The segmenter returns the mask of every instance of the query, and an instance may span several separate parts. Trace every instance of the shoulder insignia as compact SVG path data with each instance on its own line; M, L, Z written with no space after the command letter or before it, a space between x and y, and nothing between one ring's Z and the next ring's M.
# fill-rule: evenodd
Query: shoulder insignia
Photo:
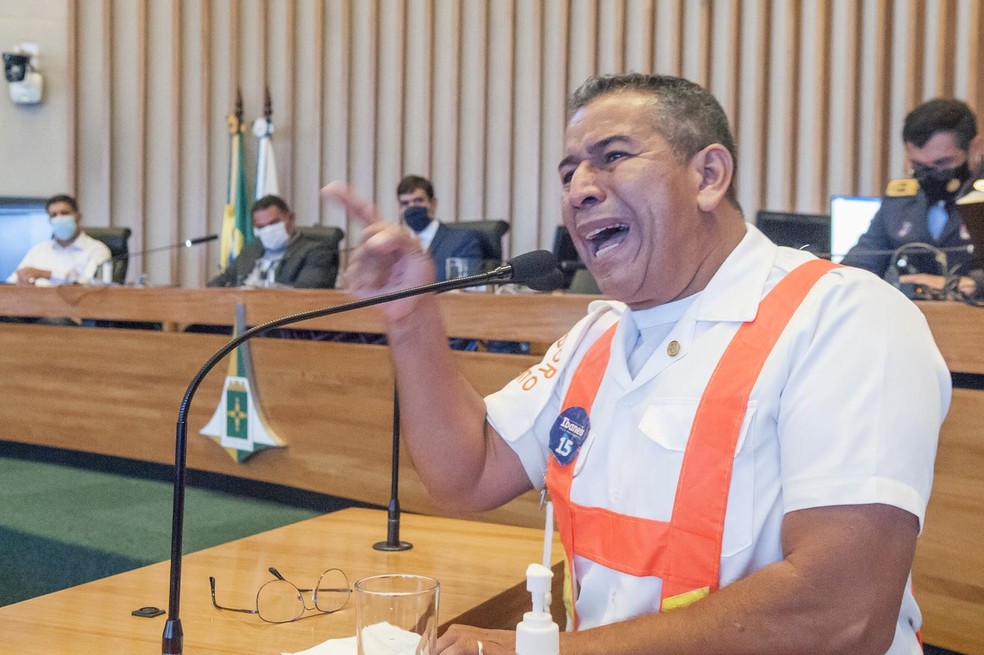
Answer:
M911 178L898 179L891 180L886 187L885 195L889 197L897 197L914 196L918 193L919 187L918 180Z

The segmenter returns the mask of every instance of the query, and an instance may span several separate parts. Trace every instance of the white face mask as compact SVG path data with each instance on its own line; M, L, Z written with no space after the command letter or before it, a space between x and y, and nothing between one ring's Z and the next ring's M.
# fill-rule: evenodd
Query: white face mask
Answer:
M263 245L266 251L279 251L286 247L290 237L285 222L280 221L261 228L254 229L254 232Z
M64 215L58 215L50 218L50 222L54 238L60 241L66 241L74 235L78 226L74 215L68 214Z

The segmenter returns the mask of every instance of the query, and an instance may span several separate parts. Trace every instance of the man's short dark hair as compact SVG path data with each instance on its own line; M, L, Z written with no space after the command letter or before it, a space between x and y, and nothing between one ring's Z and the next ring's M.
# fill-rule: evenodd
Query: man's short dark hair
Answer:
M428 200L434 200L434 191L432 183L427 179L423 177L415 175L408 175L399 181L397 189L397 196L411 193L419 189L423 190L427 196Z
M737 171L737 155L735 143L724 110L711 93L697 84L681 78L671 76L630 73L622 75L594 76L585 81L571 96L568 103L568 120L577 111L598 97L625 91L634 91L650 95L657 101L652 103L653 126L667 141L674 152L683 160L688 160L701 150L711 144L717 143L723 146L730 152ZM733 205L738 206L735 188L735 173L725 196Z
M251 208L251 215L274 206L285 214L290 214L290 209L286 202L278 196L274 195L266 195L255 201Z
M45 207L47 212L49 210L51 205L61 202L69 205L73 212L78 212L78 205L76 199L72 196L65 194L57 194L47 199Z
M961 101L954 99L937 98L926 102L913 109L905 118L902 134L903 141L919 148L923 147L935 134L942 132L953 132L957 146L962 150L967 151L971 142L977 134L976 118L968 105Z

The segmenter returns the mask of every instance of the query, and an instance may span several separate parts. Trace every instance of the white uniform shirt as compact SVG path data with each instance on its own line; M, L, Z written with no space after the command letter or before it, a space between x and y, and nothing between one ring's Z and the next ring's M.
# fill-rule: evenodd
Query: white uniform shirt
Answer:
M83 231L72 243L64 247L52 238L37 244L30 249L15 270L7 279L8 284L17 282L16 270L27 267L51 271L51 280L39 279L40 284L61 284L92 281L100 265L111 258L111 254L107 246L102 242L89 236Z
M950 400L950 376L921 312L899 292L866 271L844 267L826 274L808 295L771 353L751 394L737 446L722 548L721 585L727 585L781 558L780 529L785 512L829 505L884 503L909 511L922 521L930 492L938 432ZM550 429L560 410L571 374L590 344L617 320L606 377L590 412L591 430L579 453L571 495L572 502L668 522L693 415L711 372L741 323L754 319L760 300L787 272L813 255L775 245L749 224L747 234L700 295L689 306L633 380L626 367L626 351L637 340L634 313L618 303L593 303L589 315L548 351L543 362L485 399L490 423L518 454L534 486L542 488L547 464ZM656 577L634 578L576 556L574 564L580 584L576 607L582 629L657 611L662 581ZM906 590L891 654L920 652L914 635L922 619L911 593ZM660 323L658 313L678 311L673 303L647 311L646 324ZM675 340L680 345L675 357L666 346Z

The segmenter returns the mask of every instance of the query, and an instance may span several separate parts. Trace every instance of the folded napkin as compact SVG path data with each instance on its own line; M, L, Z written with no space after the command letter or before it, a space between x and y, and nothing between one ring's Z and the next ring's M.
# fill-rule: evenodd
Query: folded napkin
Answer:
M363 640L363 648L365 655L416 655L417 649L420 639L419 635L402 629L389 623L383 622L364 627L362 632ZM356 636L346 638L328 640L307 650L291 654L285 652L281 655L356 655L357 649Z

